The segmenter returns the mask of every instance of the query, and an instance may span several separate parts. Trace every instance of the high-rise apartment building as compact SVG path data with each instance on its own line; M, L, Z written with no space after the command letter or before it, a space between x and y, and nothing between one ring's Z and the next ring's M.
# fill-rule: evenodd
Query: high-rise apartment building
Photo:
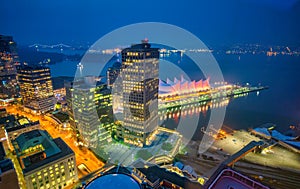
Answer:
M19 65L19 58L16 49L16 44L11 36L6 36L0 35L0 88L0 104L3 103L9 99L13 98L18 94L18 90L16 76L16 65Z
M158 97L159 75L159 48L151 48L151 46L147 40L143 40L141 44L132 45L131 47L122 50L122 71L123 103L124 113L123 130L122 134L125 142L139 146L143 146L151 143L151 135L158 125L158 105L157 101Z
M50 68L39 66L21 66L17 68L17 75L18 83L20 88L20 92L24 105L24 106L37 113L44 113L52 109L54 105L54 99L52 83L51 79Z

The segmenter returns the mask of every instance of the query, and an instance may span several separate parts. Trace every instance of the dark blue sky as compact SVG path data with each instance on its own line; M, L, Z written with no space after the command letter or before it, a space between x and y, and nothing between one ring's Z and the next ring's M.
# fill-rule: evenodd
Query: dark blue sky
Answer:
M60 42L68 43L77 42L81 43L88 42L92 43L105 34L119 27L139 22L149 22L149 21L170 23L186 29L195 34L204 42L209 45L218 45L251 42L249 43L282 44L300 44L300 4L299 0L201 0L187 1L139 0L135 1L115 0L116 1L108 0L104 1L96 0L30 0L26 1L8 0L2 0L0 8L0 34L12 35L18 44L24 44L41 43L52 44Z

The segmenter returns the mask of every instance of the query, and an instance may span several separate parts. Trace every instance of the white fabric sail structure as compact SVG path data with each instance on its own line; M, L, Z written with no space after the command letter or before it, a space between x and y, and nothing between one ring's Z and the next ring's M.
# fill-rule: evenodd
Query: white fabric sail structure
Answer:
M174 82L167 78L166 81L159 80L159 94L162 95L171 95L187 93L203 91L209 90L210 89L209 78L205 80L200 79L202 80L196 81L194 80L190 82L186 80L185 80L183 76L182 75L180 80L178 80L175 76L174 81Z

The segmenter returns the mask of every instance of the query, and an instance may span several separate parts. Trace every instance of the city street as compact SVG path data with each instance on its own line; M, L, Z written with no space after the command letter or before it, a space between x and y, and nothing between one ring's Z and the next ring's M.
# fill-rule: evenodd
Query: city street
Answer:
M90 150L84 147L80 148L75 143L76 141L74 136L73 136L71 131L59 129L59 126L45 119L44 119L42 115L35 115L25 112L21 110L21 107L14 105L12 106L7 106L6 108L8 113L11 114L20 115L24 116L28 118L32 121L36 121L38 120L40 121L41 129L43 129L47 131L53 138L57 138L59 137L63 139L67 144L74 152L75 153L76 161L77 166L83 163L87 166L90 171L94 171L99 169L99 168L104 166L104 163L98 159L97 158ZM78 175L80 179L85 174L78 170Z

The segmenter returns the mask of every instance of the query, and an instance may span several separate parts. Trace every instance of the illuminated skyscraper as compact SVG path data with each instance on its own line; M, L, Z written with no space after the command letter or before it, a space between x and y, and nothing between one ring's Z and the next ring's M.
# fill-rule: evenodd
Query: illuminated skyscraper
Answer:
M69 115L72 122L70 122L71 126L80 136L85 145L91 148L96 148L99 143L104 143L111 139L108 129L105 129L107 125L103 122L101 120L109 114L113 114L106 112L107 108L111 107L111 94L103 91L104 85L100 83L100 78L92 76L88 76L79 78L70 85L67 90L69 94L66 98L71 98L71 100L67 100L69 104L68 103L69 108L72 108Z
M107 71L107 83L108 87L112 87L113 85L120 73L121 67L121 63L117 62L115 62L112 67L109 67Z
M158 76L159 72L159 53L158 48L151 48L151 46L146 39L140 44L133 45L129 48L122 50L122 73L123 101L124 113L123 130L122 134L125 142L140 146L151 144L151 133L157 128L158 122L158 92L159 80Z
M123 108L120 108L124 106L122 105L123 101L123 95L121 73L120 75L122 64L118 61L111 66L113 67L109 67L107 71L107 87L111 89L111 93L112 93L114 97L113 100L113 108L115 112Z
M64 84L64 86L66 90L66 95L67 109L67 113L69 116L69 124L71 128L72 130L73 128L73 131L77 132L77 127L75 121L74 115L72 102L73 94L73 82L69 81L65 81Z
M6 36L0 35L0 87L0 99L3 100L9 99L14 97L14 96L18 94L18 91L16 77L16 70L15 66L19 64L19 59L16 50L16 44L11 36Z
M20 88L20 92L24 105L30 109L37 113L44 113L52 109L54 105L54 99L52 83L50 73L50 69L46 67L36 66L22 66L17 68L17 75L18 83Z

